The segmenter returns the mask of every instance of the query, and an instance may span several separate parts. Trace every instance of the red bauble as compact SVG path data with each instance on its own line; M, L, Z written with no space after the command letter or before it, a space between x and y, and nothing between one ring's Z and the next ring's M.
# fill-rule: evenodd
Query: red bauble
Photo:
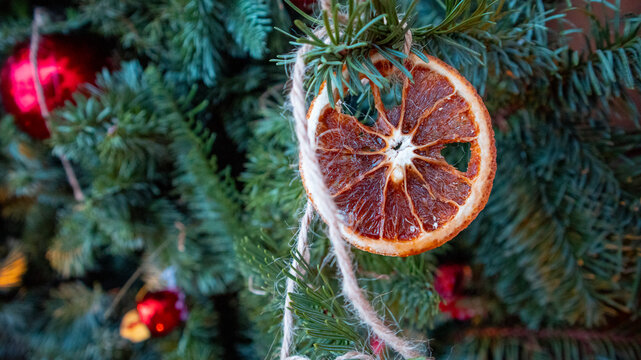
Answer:
M451 264L439 266L437 270L434 285L436 291L444 300L449 301L461 294L465 285L470 281L472 274L470 265Z
M449 314L453 318L459 320L468 320L480 313L473 307L468 305L469 299L463 295L466 284L469 283L472 277L472 271L470 265L452 264L438 266L434 284L435 289L442 299L439 305L439 311Z
M291 0L292 3L300 9L307 13L311 13L313 9L314 4L318 1L316 0Z
M140 321L148 327L152 336L158 337L167 335L176 327L186 320L188 313L184 299L184 294L177 290L165 290L156 292L150 292L145 295L142 300L137 303L137 310L140 317Z
M88 38L73 36L45 36L40 40L38 52L38 73L42 85L47 106L50 111L64 104L64 102L71 99L72 95L81 84L93 81L96 73L106 64L106 51L103 46L98 46ZM32 65L29 59L30 52L29 43L24 43L17 46L0 71L0 91L5 109L14 116L18 127L33 137L39 139L44 139L50 136L40 110L36 94Z
M370 345L373 355L377 356L377 357L381 355L385 349L385 343L379 338L375 335L372 335L370 339Z

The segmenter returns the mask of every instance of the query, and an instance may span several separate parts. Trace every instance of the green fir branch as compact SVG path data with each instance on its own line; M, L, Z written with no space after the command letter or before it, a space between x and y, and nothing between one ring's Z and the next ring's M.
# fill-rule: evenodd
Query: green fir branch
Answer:
M383 89L389 87L391 81L384 77L374 66L370 58L371 51L376 50L382 55L390 59L399 70L409 74L401 63L407 56L402 52L406 27L412 27L410 21L413 17L406 16L396 17L396 1L383 0L359 2L350 0L345 9L340 9L337 1L332 1L331 15L323 11L322 20L312 20L313 25L326 27L328 41L324 41L313 33L312 29L299 19L294 23L305 36L296 38L291 44L302 46L308 44L314 46L305 56L305 63L314 70L308 80L308 87L313 94L317 94L322 84L326 83L326 89L331 94L335 88L343 98L345 89L354 95L366 91L360 80L360 75L365 75L375 84ZM346 9L347 21L344 23L335 20L330 26L330 16ZM278 64L292 64L295 60L295 53L279 56ZM416 6L413 2L407 9L408 13ZM343 73L346 68L348 76Z
M498 278L495 287L498 294L512 312L519 314L523 321L533 327L549 323L583 324L589 327L605 323L606 317L619 312L634 313L634 309L627 307L632 280L629 271L638 260L630 253L624 253L619 250L624 245L638 246L638 241L630 243L624 240L624 234L636 235L641 224L638 199L624 192L608 164L602 161L589 143L581 141L557 123L555 131L539 122L536 133L527 126L537 120L530 114L522 114L519 119L524 124L513 129L510 135L499 137L499 148L502 154L492 196L483 214L478 235L483 234L478 250L479 261L486 265L485 271L488 276ZM512 266L528 270L522 272L506 271Z
M241 0L239 1L227 1L225 6L230 10L229 17L224 18L227 30L232 36L237 44L253 58L261 58L266 52L266 43L267 37L271 29L270 12L267 0Z
M450 355L450 359L515 359L565 359L569 360L590 359L635 359L641 356L641 337L625 331L570 329L545 329L534 331L522 328L495 328L489 327L468 330L459 345L455 347Z
M174 140L172 150L176 159L176 176L173 183L177 194L185 201L192 215L191 221L186 224L186 240L185 247L192 247L189 252L184 252L177 257L180 268L186 270L178 276L184 277L183 284L195 287L201 293L223 293L238 280L238 272L235 266L235 256L233 246L233 235L242 236L241 230L236 226L238 209L235 188L228 171L220 172L216 164L216 158L212 155L213 135L197 123L193 116L199 113L206 104L191 110L191 120L177 123L173 133ZM193 251L196 247L200 251Z

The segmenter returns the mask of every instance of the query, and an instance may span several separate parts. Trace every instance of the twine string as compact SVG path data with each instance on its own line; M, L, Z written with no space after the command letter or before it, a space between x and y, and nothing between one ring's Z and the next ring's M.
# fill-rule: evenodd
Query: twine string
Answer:
M30 60L36 93L36 97L39 105L41 115L44 120L45 127L50 133L49 121L50 117L50 113L46 103L46 99L40 78L38 68L38 53L41 36L39 31L44 22L44 14L42 8L35 8L31 34L29 60ZM58 154L58 157L61 162L69 184L73 191L74 197L77 202L83 202L85 197L72 166L70 162L64 154Z
M405 38L403 52L406 56L409 56L411 49L413 41L412 33L410 29L407 29L406 33L405 31Z
M304 55L313 48L307 44L298 49L292 76L292 86L290 94L290 100L292 104L296 135L299 145L301 163L305 169L306 184L310 192L315 194L315 207L328 226L328 234L342 279L342 291L356 311L359 317L372 331L379 338L387 345L406 358L412 358L421 356L416 345L396 335L396 332L388 327L383 323L359 286L353 267L351 255L340 230L341 222L337 215L338 210L323 180L322 173L315 152L313 140L308 135L306 112L306 93L304 88L305 66ZM290 309L290 294L295 290L294 281L288 278L283 324L283 339L281 349L281 360L300 360L308 358L297 356L289 356L290 349L294 333L293 326L293 315ZM306 252L299 250L308 248L307 235L312 208L308 201L301 225L297 242L297 248L302 255ZM335 359L370 359L369 355L353 352L349 352ZM407 30L404 49L408 54L412 43L411 32ZM331 17L330 0L322 0L321 5ZM295 273L301 266L295 257L292 262L290 271ZM321 37L326 35L324 29L320 28L315 31L315 35Z
M293 330L293 314L291 308L291 299L290 295L295 291L296 283L291 277L287 279L286 288L286 294L284 307L283 324L283 337L281 347L281 352L280 359L288 359L289 353L293 340L294 331ZM298 254L302 257L305 262L309 262L309 251L308 238L309 228L313 214L313 206L308 202L306 205L304 214L301 220L296 247ZM295 256L289 270L290 276L298 277L299 274L304 275L304 270Z
M335 358L335 360L376 360L376 358L370 355L354 351L351 351ZM287 358L287 360L309 360L309 358L305 356L295 355Z

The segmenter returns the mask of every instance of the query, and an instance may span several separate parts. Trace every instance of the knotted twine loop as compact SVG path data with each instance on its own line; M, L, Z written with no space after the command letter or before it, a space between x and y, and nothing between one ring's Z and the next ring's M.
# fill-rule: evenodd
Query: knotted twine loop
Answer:
M304 87L305 66L304 55L313 48L307 44L298 49L292 76L292 87L290 95L290 100L292 104L295 129L300 151L300 160L306 170L306 184L311 192L315 194L315 207L328 227L328 235L342 278L342 289L348 300L356 310L359 317L372 331L381 340L405 358L421 357L420 353L416 350L417 346L396 335L394 331L385 325L369 302L358 284L348 246L343 239L340 228L341 222L337 215L338 210L324 182L319 164L315 152L313 139L308 136L306 113L306 93ZM289 356L289 352L293 339L293 315L290 308L291 302L290 295L295 289L295 281L289 277L287 281L287 290L284 308L283 327L283 337L280 360L307 360L306 356ZM299 231L297 242L297 250L306 262L309 251L307 236L313 211L313 207L308 200ZM349 352L335 359L372 359L369 355L356 352ZM289 273L295 276L302 271L300 263L294 257ZM411 32L407 30L403 50L408 55L411 48L412 40ZM329 0L323 0L321 4L331 17ZM327 34L324 29L320 28L315 30L314 34L319 37L323 37Z
M32 30L30 42L30 48L29 59L31 64L37 100L47 131L50 131L49 124L50 113L47 106L44 91L40 79L38 68L38 54L40 39L41 37L39 31L40 27L44 24L44 17L43 10L39 8L35 8L34 13L34 18L32 24ZM81 188L74 171L69 161L64 154L57 155L63 166L69 184L73 191L74 197L77 202L83 202L85 198L84 194Z

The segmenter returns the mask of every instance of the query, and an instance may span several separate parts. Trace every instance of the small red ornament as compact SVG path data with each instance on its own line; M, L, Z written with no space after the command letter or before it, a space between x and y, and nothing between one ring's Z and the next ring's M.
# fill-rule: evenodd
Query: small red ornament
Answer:
M146 325L153 336L157 337L166 336L176 327L187 319L188 313L185 303L184 294L177 290L172 289L155 292L150 292L145 295L142 300L137 303L137 310L140 317L140 321Z
M435 289L442 299L439 305L439 311L449 314L453 318L459 320L468 320L479 314L478 310L468 305L469 299L463 295L464 288L470 281L472 277L472 271L470 265L451 264L439 266L437 270L434 285Z
M291 0L292 3L297 7L307 13L311 13L313 9L314 4L318 1L316 0Z
M373 355L377 356L377 357L381 355L383 352L385 348L385 343L379 338L375 335L372 335L370 339L370 346L372 350Z
M469 265L451 264L439 266L437 270L434 285L436 292L445 300L451 300L456 297L462 292L465 285L471 279L472 275L471 267Z
M64 102L71 99L72 95L81 84L93 81L96 73L106 64L106 54L104 46L96 46L95 41L91 43L89 39L84 37L59 36L45 36L40 40L37 60L38 73L44 92L45 101L50 111L64 104ZM5 109L14 116L17 124L21 129L36 139L45 139L50 136L47 126L41 114L36 93L33 67L29 59L30 53L29 42L17 46L0 71L0 91Z

